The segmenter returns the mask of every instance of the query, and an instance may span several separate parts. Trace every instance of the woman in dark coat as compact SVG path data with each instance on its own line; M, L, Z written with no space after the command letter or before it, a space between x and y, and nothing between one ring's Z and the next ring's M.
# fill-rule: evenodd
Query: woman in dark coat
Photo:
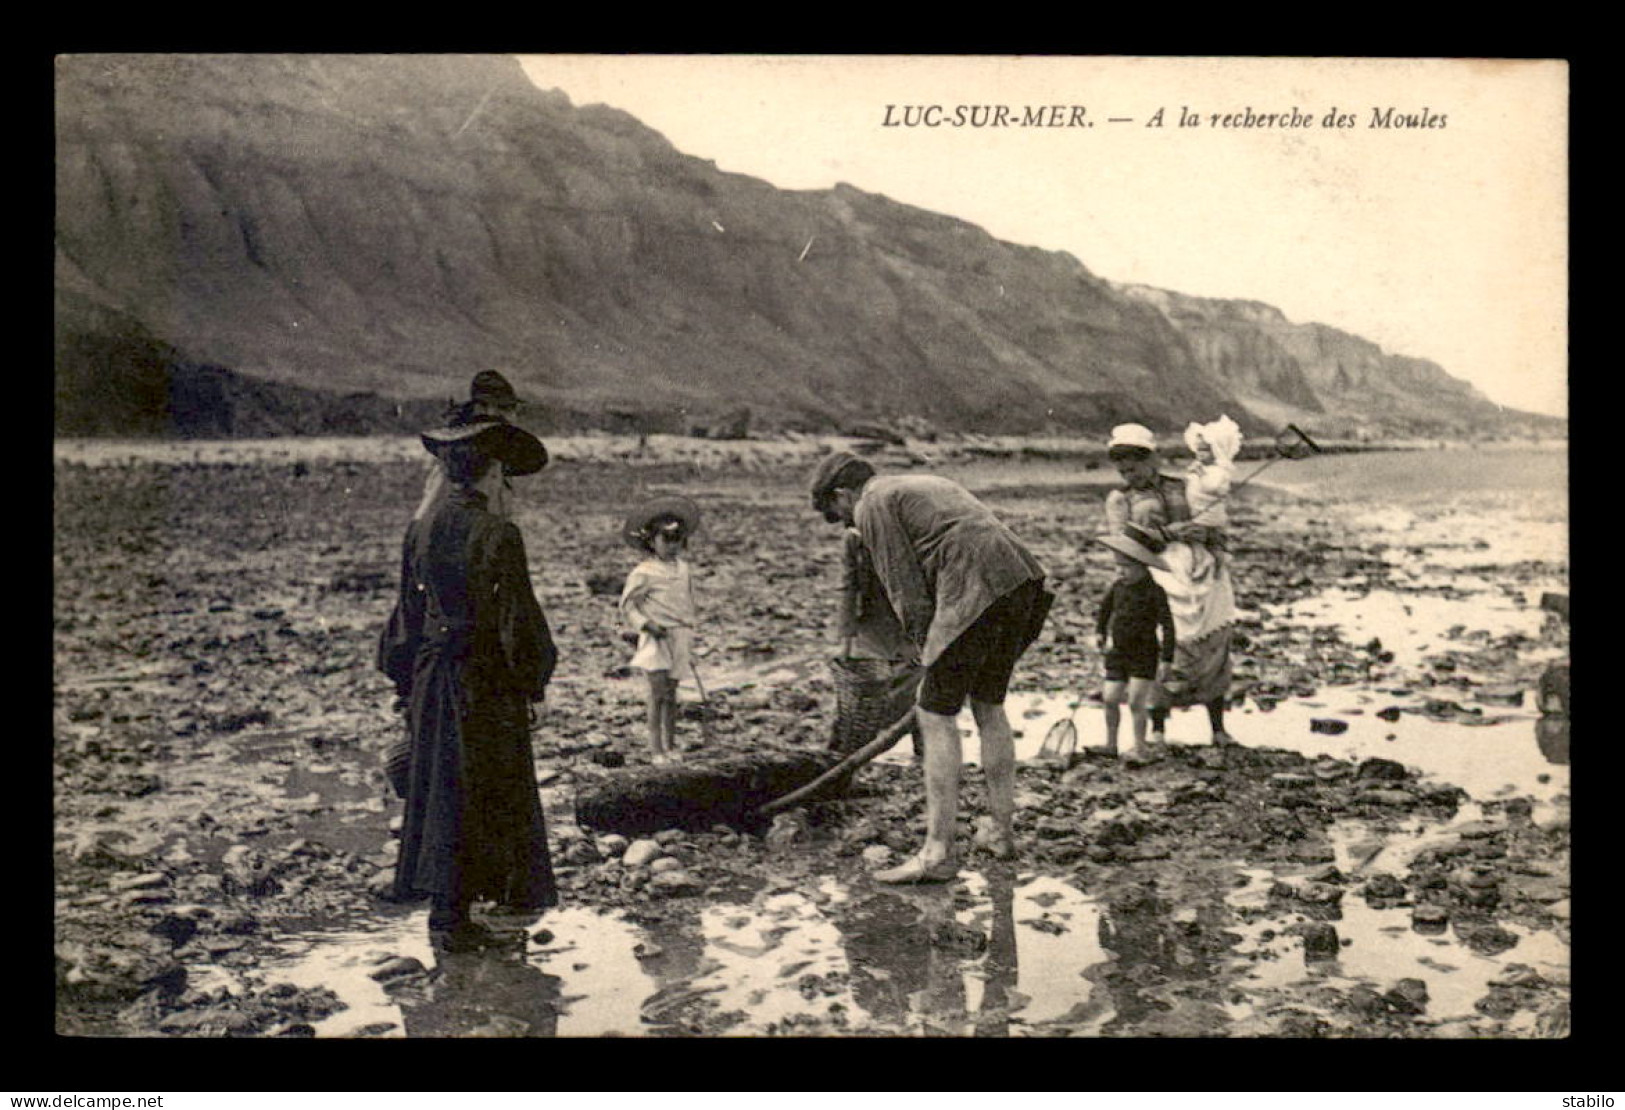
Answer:
M407 716L409 746L396 784L406 803L394 889L397 898L433 897L429 926L450 947L477 947L493 938L469 916L472 901L490 899L516 909L541 910L558 902L535 777L529 731L530 704L542 699L557 658L547 622L531 587L521 532L504 517L505 475L535 473L547 459L539 441L511 423L485 423L424 433L424 443L445 468L449 492L428 514L410 524L404 541L400 598L379 642L378 666L393 681Z

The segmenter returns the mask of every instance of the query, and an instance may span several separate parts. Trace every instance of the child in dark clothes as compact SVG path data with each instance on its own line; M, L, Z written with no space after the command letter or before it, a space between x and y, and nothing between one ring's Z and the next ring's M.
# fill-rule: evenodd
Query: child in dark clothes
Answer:
M1118 535L1097 538L1114 551L1119 573L1102 598L1097 618L1097 642L1106 662L1103 692L1108 753L1117 754L1122 703L1128 702L1132 720L1133 744L1123 755L1125 762L1143 764L1160 757L1162 751L1150 751L1146 739L1151 694L1155 683L1166 680L1175 652L1176 642L1173 620L1166 594L1152 579L1146 566L1160 564L1161 558L1132 539Z

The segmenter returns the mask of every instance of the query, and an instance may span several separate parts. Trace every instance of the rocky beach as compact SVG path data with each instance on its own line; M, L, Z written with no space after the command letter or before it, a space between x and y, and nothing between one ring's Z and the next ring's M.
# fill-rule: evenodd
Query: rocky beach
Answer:
M576 823L575 798L645 765L642 682L628 670L614 603L632 558L616 536L626 504L645 494L683 492L707 513L695 550L703 691L683 687L687 768L739 754L818 752L828 743L836 702L829 675L839 535L807 507L803 476L834 437L734 441L597 435L548 440L554 463L517 487L533 582L563 655L534 734L536 772L562 886L562 906L537 918L482 911L514 944L489 953L436 955L425 936L426 907L385 901L400 805L385 783L379 755L402 726L372 652L396 591L401 533L421 491L427 458L412 438L184 442L57 440L55 472L53 741L57 1032L114 1037L943 1036L1554 1038L1570 1028L1568 687L1546 676L1569 658L1566 475L1562 451L1498 446L1338 455L1277 465L1231 507L1239 605L1230 729L1243 748L1212 748L1200 712L1175 713L1168 760L1136 769L1102 756L1093 614L1112 564L1094 537L1114 474L1098 455L1037 441L970 437L860 445L882 469L927 469L961 480L1005 519L1047 567L1058 599L1046 630L1017 670L1009 709L1018 733L1017 860L998 864L979 845L980 775L966 773L958 881L899 891L867 878L915 847L924 794L906 742L862 770L848 796L756 820L626 834ZM1076 711L1084 747L1068 767L1033 759L1049 726Z

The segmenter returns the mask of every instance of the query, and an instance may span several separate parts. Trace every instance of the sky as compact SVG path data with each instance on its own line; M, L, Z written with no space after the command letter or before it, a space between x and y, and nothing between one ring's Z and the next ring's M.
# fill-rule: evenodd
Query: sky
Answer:
M975 223L1002 240L1069 252L1099 277L1201 296L1258 300L1278 307L1292 322L1321 322L1367 338L1391 353L1430 359L1501 405L1556 415L1567 415L1568 72L1561 61L1500 60L1056 57L527 55L519 57L535 84L563 90L576 105L601 103L624 109L689 154L788 189L825 189L840 182ZM1374 116L1387 109L1431 127L1373 127ZM992 125L992 106L1006 107L1005 126ZM1247 114L1277 118L1248 125Z

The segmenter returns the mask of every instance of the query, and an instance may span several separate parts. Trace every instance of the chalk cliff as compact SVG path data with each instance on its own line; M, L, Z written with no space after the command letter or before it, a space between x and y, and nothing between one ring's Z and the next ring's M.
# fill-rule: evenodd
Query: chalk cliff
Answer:
M1315 324L1290 325L1271 308L1114 286L1070 255L1000 242L976 226L848 186L790 192L684 154L629 115L534 87L515 60L503 56L81 55L57 60L57 430L64 434L134 431L228 434L408 427L487 366L503 369L553 426L621 420L678 431L708 414L749 409L758 427L822 428L912 420L973 431L1098 430L1130 417L1169 428L1226 410L1253 428L1291 414L1453 427L1492 419L1492 407L1434 365L1387 355L1363 340Z

